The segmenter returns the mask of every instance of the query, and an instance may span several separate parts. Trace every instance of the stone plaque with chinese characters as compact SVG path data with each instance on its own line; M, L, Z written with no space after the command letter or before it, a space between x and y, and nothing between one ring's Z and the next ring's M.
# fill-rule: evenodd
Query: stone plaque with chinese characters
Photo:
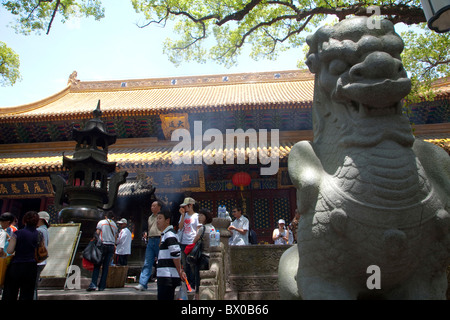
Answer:
M18 178L0 179L0 198L30 198L46 196L54 196L52 185L48 177L28 177L26 178Z
M183 192L188 191L197 192L201 192L205 191L205 180L202 166L191 166L183 167L179 166L175 167L151 169L144 173L139 171L140 179L145 179L146 183L150 184L158 190L163 190L166 192ZM133 178L134 174L133 170L129 170L129 178Z

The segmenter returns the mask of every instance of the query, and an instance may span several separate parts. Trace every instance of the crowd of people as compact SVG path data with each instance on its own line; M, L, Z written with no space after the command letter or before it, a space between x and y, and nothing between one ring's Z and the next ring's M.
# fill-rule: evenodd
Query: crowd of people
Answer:
M157 279L158 299L165 300L174 300L175 290L182 282L189 283L195 291L195 298L198 298L200 282L200 270L209 269L210 234L215 231L212 222L213 216L210 210L198 207L198 203L192 197L186 197L179 207L180 216L178 221L173 221L173 216L158 199L151 204L151 212L142 237L146 244L144 263L140 274L139 283L134 289L143 291L148 289L148 282ZM49 237L50 215L44 211L39 212L29 211L23 217L23 228L17 229L17 219L9 211L0 215L0 257L11 256L12 260L6 272L2 300L28 300L37 299L37 288L40 275L46 265L46 261L36 263L35 253L40 234L42 236L46 247L48 247ZM128 221L124 218L114 221L112 212L108 211L98 223L94 237L101 243L102 261L93 265L91 282L86 291L105 290L109 268L112 263L119 266L126 266L131 252L132 234L128 226ZM232 246L257 244L257 236L250 226L249 220L242 212L242 208L236 205L231 211L233 218L228 229L232 233L228 244ZM299 216L296 212L295 217L287 228L284 219L279 219L277 228L273 231L272 238L275 244L291 244L296 242L296 230ZM200 259L194 264L188 262L187 256L200 239L203 245L203 251Z
M22 223L24 228L19 229L16 227L17 223L17 219L13 214L6 212L0 215L0 222L1 226L0 235L0 256L2 259L11 258L6 271L2 294L2 300L8 301L15 300L37 300L37 287L39 278L42 271L46 265L46 261L36 262L36 250L39 244L41 238L46 248L48 247L49 236L48 231L50 217L48 213L44 211L39 212L33 211L28 211L23 217Z
M145 290L156 266L156 275L159 299L173 299L176 287L183 281L189 282L195 290L195 297L198 298L200 281L200 270L209 269L209 261L210 233L215 231L212 222L212 213L206 208L199 209L198 204L192 197L186 197L179 207L180 217L178 221L171 221L172 217L160 201L153 202L151 209L152 213L148 219L148 227L143 236L147 243L144 265L142 269L136 290ZM242 213L242 207L236 206L232 208L233 219L228 229L231 233L228 245L242 245L257 244L257 238L255 232L250 228L249 219ZM299 217L297 212L294 219L287 228L283 219L278 220L278 226L273 233L274 244L293 244L296 240L296 230ZM201 239L203 243L203 251L202 258L195 265L188 262L187 256L194 246ZM166 221L158 225L159 216Z
M211 223L212 221L212 215L210 211L206 209L199 210L197 202L192 197L187 197L180 205L179 211L181 216L177 222L173 221L172 215L164 206L162 202L158 201L153 202L151 208L152 213L148 219L147 230L145 230L143 236L147 244L144 265L141 272L136 290L146 290L150 279L156 265L156 276L158 292L158 299L165 300L173 300L175 295L175 288L179 286L182 281L190 284L195 291L196 298L198 298L200 279L200 270L209 269L209 234L214 228ZM187 256L195 243L201 239L202 237L203 245L203 251L202 258L197 264L193 265L187 262Z

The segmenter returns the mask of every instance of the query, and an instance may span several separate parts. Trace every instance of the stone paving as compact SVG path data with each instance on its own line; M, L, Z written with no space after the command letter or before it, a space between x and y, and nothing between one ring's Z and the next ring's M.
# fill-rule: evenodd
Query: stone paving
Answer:
M47 289L43 288L38 290L38 299L41 300L157 300L157 290L156 283L149 283L147 291L139 291L133 288L138 284L125 284L125 286L121 288L107 288L103 291L86 291L86 289L74 289L70 290L58 289Z

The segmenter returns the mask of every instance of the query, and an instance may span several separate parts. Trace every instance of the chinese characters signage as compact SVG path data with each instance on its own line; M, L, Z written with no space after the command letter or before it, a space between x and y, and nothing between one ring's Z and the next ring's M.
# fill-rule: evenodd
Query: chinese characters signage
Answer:
M44 196L53 196L53 190L52 185L48 177L38 177L32 178L18 178L0 179L0 198L32 198Z
M205 191L205 183L203 169L201 166L190 166L185 168L163 168L151 170L145 172L146 178L145 176L146 183L150 184L158 190L168 192L180 192L189 191L198 192Z
M188 115L187 113L172 113L170 114L162 114L160 115L161 121L162 130L163 130L165 138L170 140L172 135L173 131L177 129L185 129L189 130Z

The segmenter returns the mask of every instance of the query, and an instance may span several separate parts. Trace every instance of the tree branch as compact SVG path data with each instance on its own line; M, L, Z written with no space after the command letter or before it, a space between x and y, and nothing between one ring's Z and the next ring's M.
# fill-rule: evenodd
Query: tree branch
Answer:
M367 12L367 8L361 3L345 7L318 7L311 9L300 9L291 3L283 1L268 1L267 4L282 5L288 7L297 13L297 20L301 20L312 15L319 14L336 15L341 21L350 15L365 16L370 16L373 14ZM403 22L408 25L426 22L423 10L419 7L397 4L393 3L392 5L384 6L380 6L380 14L386 16L387 19L394 23ZM238 11L225 17L215 23L220 26L231 20L240 21L255 7L263 0L253 0L245 6L244 9Z
M288 7L297 13L301 12L300 11L300 9L296 7L293 3L289 2L281 1L269 1L266 3L270 4L279 5L287 6Z
M242 47L249 36L257 30L265 27L269 27L280 21L285 20L305 21L298 29L289 31L284 38L279 38L272 36L268 30L264 31L274 42L274 47L279 42L283 42L290 37L303 31L315 15L336 15L340 21L350 15L363 16L372 16L372 12L367 12L367 8L364 3L360 3L344 7L333 7L327 0L325 6L304 9L296 6L292 1L284 1L270 0L263 2L265 0L250 0L243 8L232 13L222 18L218 13L213 13L197 18L187 11L176 11L170 7L166 7L167 13L160 21L150 21L146 26L154 22L159 24L163 21L166 22L170 15L183 16L195 23L201 25L202 33L198 36L190 36L193 40L182 46L173 48L179 50L187 49L202 39L206 38L207 28L205 23L209 20L218 20L214 22L218 27L232 21L241 21L254 9L259 5L274 5L285 6L292 10L292 14L278 16L268 21L262 21L252 26L250 25L248 29L235 44L230 46L222 56L223 57L233 51L233 55L237 49ZM407 1L402 4L391 3L380 7L380 14L393 23L402 22L408 25L415 24L426 21L422 8L408 5L411 1Z
M153 23L160 24L164 21L163 27L165 27L166 23L166 22L168 19L170 12L169 13L169 8L167 8L166 13L166 15L158 21L154 20L149 21L149 22L144 25L136 25L140 28L144 28L148 26Z
M287 15L283 16L279 16L275 18L270 21L266 22L262 22L251 28L244 34L239 43L238 48L242 46L244 43L246 38L252 33L258 29L265 26L270 26L279 21L289 19L295 19L296 17L296 15Z
M215 23L219 26L220 26L232 20L239 21L243 19L251 10L263 1L264 0L251 0L249 3L244 6L244 8L229 15L222 19L217 18L221 20Z
M48 35L50 31L51 27L57 12L60 4L61 4L61 0L57 0L55 7L52 14L51 19L48 26L46 34ZM52 0L39 0L35 7L31 10L28 16L25 20L30 20L33 15L34 11L39 8L42 3L50 3L54 1Z
M28 20L29 20L33 14L36 9L40 7L41 3L46 2L50 2L50 3L54 0L39 0L37 4L30 12L27 18L25 19Z
M198 37L194 37L191 33L190 35L193 40L193 41L187 44L186 46L182 47L175 47L172 49L178 50L182 50L186 49L202 39L206 38L206 30L203 25L203 29L202 36Z
M55 17L58 10L58 8L60 4L60 0L57 0L54 11L53 11L51 19L49 23L48 30L47 28L47 32L46 34L48 35L50 31L51 27ZM52 0L49 1L52 2Z
M169 14L178 15L183 15L187 17L191 20L196 23L205 23L203 22L212 19L219 19L219 16L216 14L211 14L200 18L196 18L189 13L184 11L173 11L169 9L171 8L167 8Z

